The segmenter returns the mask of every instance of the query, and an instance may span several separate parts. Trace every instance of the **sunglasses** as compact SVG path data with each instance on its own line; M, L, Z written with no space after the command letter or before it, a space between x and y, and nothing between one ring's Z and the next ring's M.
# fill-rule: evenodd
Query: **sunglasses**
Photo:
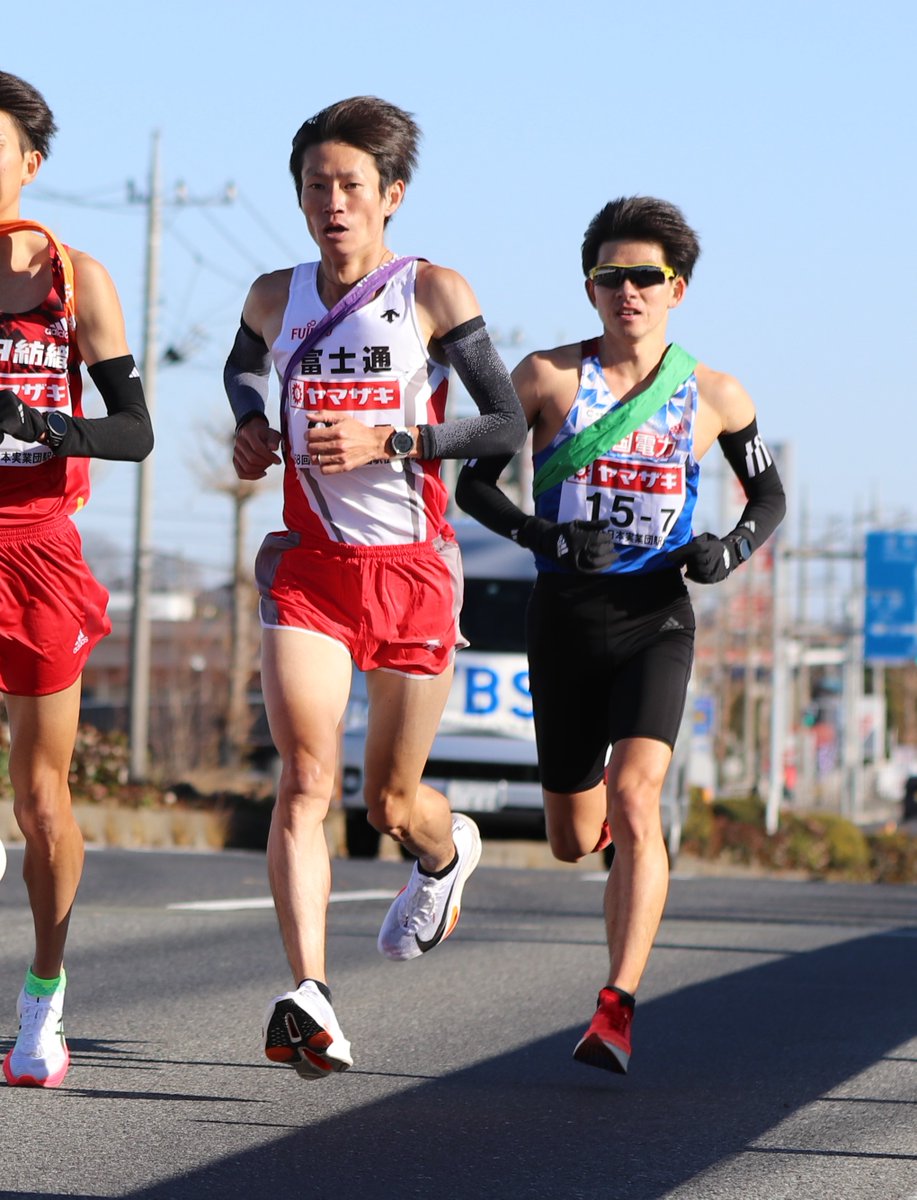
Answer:
M589 271L588 277L597 286L614 290L620 288L626 280L640 289L661 285L677 276L677 272L670 267L653 264L640 264L629 266L611 263L597 264Z

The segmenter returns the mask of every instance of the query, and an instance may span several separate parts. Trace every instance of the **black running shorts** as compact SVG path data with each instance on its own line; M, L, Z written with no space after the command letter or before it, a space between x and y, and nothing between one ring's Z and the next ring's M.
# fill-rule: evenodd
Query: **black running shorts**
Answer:
M585 791L602 780L609 745L628 737L650 737L674 747L684 710L693 657L695 622L691 603L679 570L664 570L643 575L603 576L539 574L527 610L527 643L540 776L543 788L560 793Z

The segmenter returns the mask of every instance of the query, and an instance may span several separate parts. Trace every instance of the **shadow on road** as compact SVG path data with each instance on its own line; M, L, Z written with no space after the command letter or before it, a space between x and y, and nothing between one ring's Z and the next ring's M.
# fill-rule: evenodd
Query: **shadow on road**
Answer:
M778 1123L879 1060L891 1060L897 1047L917 1035L917 1007L914 1002L915 937L912 929L860 938L692 986L640 1006L635 1023L635 1053L629 1078L614 1077L573 1063L569 1056L581 1029L571 1029L441 1079L426 1081L393 1097L283 1136L270 1144L193 1173L129 1193L138 1200L199 1200L200 1196L358 1198L365 1200L439 1196L446 1200L539 1197L657 1200L713 1165L749 1148ZM901 1160L916 1159L902 1147ZM900 1070L914 1070L902 1057Z

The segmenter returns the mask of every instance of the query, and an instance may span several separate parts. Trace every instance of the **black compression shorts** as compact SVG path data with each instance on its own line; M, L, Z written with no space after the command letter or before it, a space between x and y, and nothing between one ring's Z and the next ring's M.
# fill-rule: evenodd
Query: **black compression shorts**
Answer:
M692 606L679 570L664 570L643 575L603 576L539 574L527 610L527 643L541 786L558 793L586 791L602 780L608 747L628 736L652 738L674 746L683 715L693 658L695 623Z

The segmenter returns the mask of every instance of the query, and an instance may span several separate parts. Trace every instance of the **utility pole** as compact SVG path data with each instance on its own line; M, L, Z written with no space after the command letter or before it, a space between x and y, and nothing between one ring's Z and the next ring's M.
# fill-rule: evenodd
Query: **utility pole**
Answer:
M790 672L788 639L790 632L786 603L787 587L786 573L789 563L789 557L783 543L786 530L781 526L773 533L772 610L772 691L770 721L770 767L765 808L765 828L769 835L776 833L779 826L779 813L784 794L786 749L787 745L788 693ZM776 453L787 496L794 495L794 477L792 447L791 443L781 443Z
M784 792L784 766L786 750L787 704L789 673L787 636L788 632L784 598L785 594L784 576L786 556L782 540L782 531L778 528L772 536L774 541L772 578L773 588L772 618L773 622L772 645L772 691L770 729L770 767L765 808L765 827L768 835L776 834L779 826L779 814Z
M150 597L152 581L153 551L151 539L153 480L153 454L138 464L133 569L133 598L130 647L129 722L129 773L132 782L145 782L149 773L150 676L151 642ZM144 196L128 185L129 202L146 204L147 210L146 271L144 305L143 385L150 417L154 418L158 359L159 260L161 243L163 199L161 185L159 131L153 131L148 192ZM183 184L178 186L174 203L181 206L232 202L236 195L233 186L228 184L219 199L194 199L189 197Z
M239 488L233 496L234 524L233 575L231 606L231 642L229 658L229 694L227 727L224 739L223 758L226 765L237 767L241 761L242 749L247 739L251 722L248 701L248 686L251 669L251 585L246 567L247 506L255 494L255 487L239 480Z
M153 553L150 536L153 481L152 458L150 454L138 465L136 503L133 578L133 603L131 624L129 770L132 782L145 782L149 769L150 608L150 597ZM147 206L147 231L143 368L143 386L151 421L154 415L156 395L158 288L162 203L160 169L160 135L157 130L153 133L148 195L143 199Z
M863 692L864 658L865 564L861 567L858 563L847 607L846 651L842 671L843 685L842 750L843 784L841 803L842 815L855 822L861 817L864 806L863 788L864 784L863 753L860 720ZM865 522L854 517L855 551L865 545Z
M726 601L721 593L715 597L714 620L714 645L713 670L716 719L714 734L714 787L717 797L724 793L727 781L724 765L730 748L729 725L731 710L731 666L730 661L732 642ZM721 469L719 475L718 510L718 527L725 530L734 525L735 506L733 489L736 483L733 474Z

